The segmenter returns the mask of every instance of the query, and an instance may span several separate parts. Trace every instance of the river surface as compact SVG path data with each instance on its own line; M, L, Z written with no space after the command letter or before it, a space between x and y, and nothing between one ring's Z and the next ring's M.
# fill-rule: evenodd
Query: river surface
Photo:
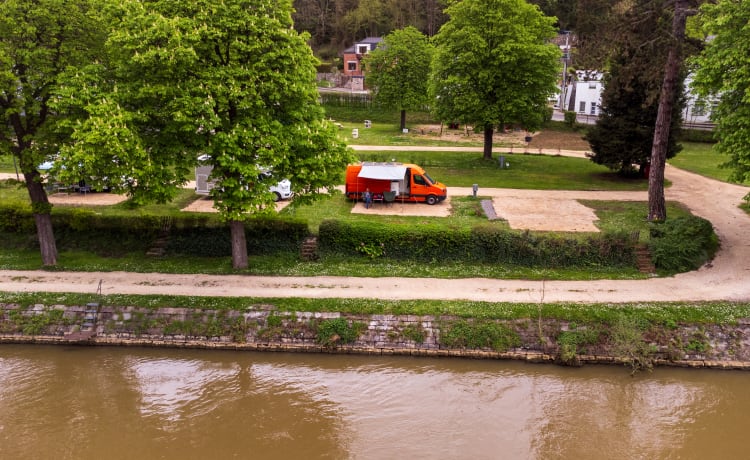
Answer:
M422 459L738 459L750 456L750 372L662 369L633 376L623 367L590 366L578 369L500 361L188 350L0 345L0 459Z

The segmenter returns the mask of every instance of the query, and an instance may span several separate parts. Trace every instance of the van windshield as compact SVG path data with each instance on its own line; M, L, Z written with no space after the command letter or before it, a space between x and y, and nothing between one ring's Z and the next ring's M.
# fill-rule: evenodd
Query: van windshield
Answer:
M428 185L432 185L436 183L435 179L434 181L425 171L424 176L427 179Z

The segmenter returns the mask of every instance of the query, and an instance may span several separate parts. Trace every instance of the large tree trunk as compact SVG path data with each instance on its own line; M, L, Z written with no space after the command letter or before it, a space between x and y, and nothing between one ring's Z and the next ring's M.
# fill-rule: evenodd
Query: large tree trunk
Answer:
M43 266L53 266L57 264L57 256L58 256L51 218L51 205L48 199L47 194L40 179L40 174L36 171L29 173L24 173L25 182L32 204L32 211L35 221Z
M234 221L230 221L231 247L232 253L232 265L234 269L244 269L248 267L247 245L246 241L244 223L241 221L232 220Z
M494 129L493 125L486 125L484 129L484 143L483 158L488 160L492 159L492 155L493 139Z
M403 132L406 127L406 110L401 110L400 115L400 130L403 134Z
M668 54L660 97L657 117L652 148L649 178L649 204L648 221L662 221L666 219L666 207L664 191L664 175L673 108L675 103L676 97L677 80L680 75L680 70L683 62L682 47L685 36L687 8L687 0L675 0L673 26L673 42Z

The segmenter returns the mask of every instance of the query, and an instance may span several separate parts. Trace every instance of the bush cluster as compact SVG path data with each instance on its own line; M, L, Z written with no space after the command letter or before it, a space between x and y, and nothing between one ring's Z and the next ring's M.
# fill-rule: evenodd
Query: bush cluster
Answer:
M521 340L519 334L504 324L492 321L473 321L459 320L441 328L440 345L452 348L464 348L473 349L490 348L499 352L504 352L511 348L516 347L521 345Z
M631 266L634 262L633 242L624 234L609 234L581 239L570 238L509 230L490 225L479 225L469 229L451 229L439 225L425 224L417 227L409 226L380 225L370 222L345 222L334 220L326 220L321 223L319 233L319 248L321 252L349 256L361 255L361 245L376 244L383 248L382 257L398 260L479 262L484 263L505 263L523 266L558 267L581 267L597 265L616 266Z
M35 230L35 224L29 203L15 202L10 203L4 203L0 204L0 231L12 233L33 233Z
M576 124L577 115L576 112L572 111L564 111L564 122L569 128L573 128Z
M106 254L113 255L126 250L145 250L159 235L165 226L170 226L168 251L175 254L211 257L231 256L230 231L228 225L219 221L215 216L190 215L171 217L152 215L102 215L86 208L55 208L52 218L55 235L60 249L86 248L99 252L104 248ZM303 220L259 217L247 221L245 226L248 249L258 254L268 254L283 251L298 251L300 243L308 233L307 223ZM0 204L0 232L34 235L35 222L29 205L11 204Z
M307 223L303 220L259 217L245 221L245 234L247 242L248 250L252 255L269 254L289 251L293 252L298 251L302 240L308 233ZM230 231L228 225L217 222L196 222L191 225L186 225L182 222L176 223L170 233L168 251L173 253L200 256L221 257L231 255L231 248Z
M682 129L678 136L680 141L689 142L712 143L716 142L713 131L709 130L687 129Z
M696 269L712 258L719 246L718 239L710 222L705 219L695 216L689 216L669 219L662 223L653 223L650 229L650 241L649 245L655 267L669 272L684 272Z

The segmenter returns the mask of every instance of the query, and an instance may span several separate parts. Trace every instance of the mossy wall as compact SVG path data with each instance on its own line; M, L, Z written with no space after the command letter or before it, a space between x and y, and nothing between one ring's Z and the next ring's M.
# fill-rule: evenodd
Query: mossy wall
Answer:
M85 306L0 304L0 343L45 343L103 345L121 345L342 353L381 355L450 356L495 359L518 359L533 362L553 362L566 365L580 365L586 363L626 364L635 369L657 365L743 369L750 369L750 320L731 325L702 325L680 324L644 330L636 324L586 325L552 319L474 320L443 316L387 315L345 315L335 312L278 312L273 305L257 305L245 311L207 310L184 308L147 308L103 306L93 303Z

